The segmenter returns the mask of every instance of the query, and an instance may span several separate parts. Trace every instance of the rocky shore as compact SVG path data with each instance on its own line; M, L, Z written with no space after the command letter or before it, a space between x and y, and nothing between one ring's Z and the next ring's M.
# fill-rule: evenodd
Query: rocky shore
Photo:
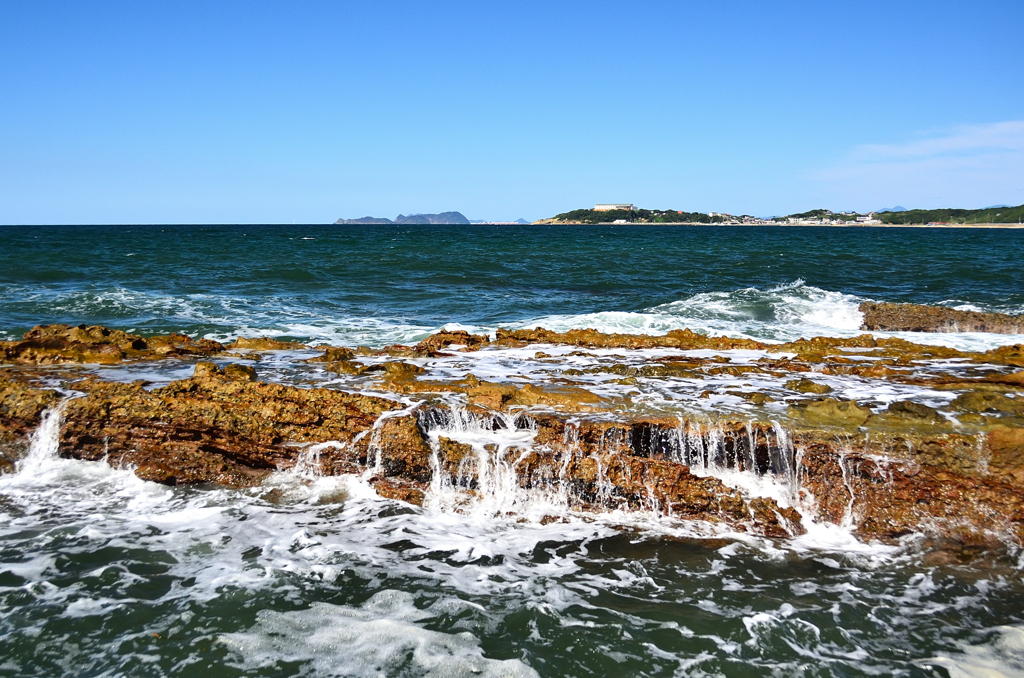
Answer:
M928 332L980 332L1004 334L1024 334L1024 316L960 310L944 307L913 304L901 304L882 302L863 302L858 309L865 315L861 329L871 331Z
M958 549L1020 548L1024 536L1024 345L1012 345L979 354L864 335L850 339L812 338L779 345L676 331L660 336L602 334L594 331L499 330L495 338L443 331L415 345L382 348L311 347L269 339L241 339L229 345L177 335L145 337L100 327L37 326L20 341L0 344L0 471L13 471L45 412L61 412L60 455L131 468L141 478L171 485L214 483L236 487L259 487L272 473L301 466L316 474L363 474L381 495L421 506L435 501L443 489L457 510L499 492L558 497L570 512L650 511L772 537L800 536L814 522L849 526L860 538L894 542L913 533ZM192 376L158 382L132 378L124 368L144 364L186 367ZM272 358L296 372L289 380L263 380L263 364ZM922 394L909 397L847 397L846 384L853 392ZM693 394L665 404L652 396L667 389ZM503 376L483 368L497 357L513 365ZM499 510L517 510L515 500Z

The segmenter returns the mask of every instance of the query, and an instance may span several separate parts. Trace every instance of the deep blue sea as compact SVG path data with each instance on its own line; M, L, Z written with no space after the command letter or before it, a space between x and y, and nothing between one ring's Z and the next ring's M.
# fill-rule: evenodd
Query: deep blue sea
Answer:
M246 226L132 226L0 227L0 330L8 339L42 322L100 323L152 333L176 330L222 338L254 333L372 345L416 339L449 323L480 329L541 325L552 328L592 326L609 331L661 332L680 327L781 339L803 334L857 331L856 304L865 299L936 304L1015 313L1024 313L1024 230L984 229L618 226Z
M14 473L0 476L0 676L1024 676L1024 561L1014 551L978 564L932 560L913 538L900 545L870 544L834 530L787 541L728 534L711 540L697 527L652 516L594 515L548 525L501 516L427 510L381 499L357 479L274 474L278 500L266 500L266 489L171 488L140 480L130 470L58 458L55 416L34 435L30 456ZM412 343L445 326L489 333L499 327L595 328L610 332L663 333L676 328L778 341L813 335L852 336L860 332L859 302L871 299L1024 314L1024 230L873 228L580 226L12 226L0 227L0 339L13 340L38 323L100 324L148 335L176 331L223 340L241 336L270 336L346 346ZM919 341L976 349L1024 341L1024 336L953 334L913 335Z

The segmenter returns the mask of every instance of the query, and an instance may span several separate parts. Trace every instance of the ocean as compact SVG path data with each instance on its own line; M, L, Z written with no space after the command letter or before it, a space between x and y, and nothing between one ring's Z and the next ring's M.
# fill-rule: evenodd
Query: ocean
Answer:
M553 523L539 513L506 511L501 496L467 511L439 496L419 507L380 498L360 476L325 477L301 468L279 471L259 488L169 487L138 479L127 467L61 458L58 447L59 412L53 410L34 434L29 453L0 485L0 676L1020 676L1024 675L1024 558L1013 549L970 563L934 558L919 534L892 545L861 541L846 526L815 524L800 538L774 539L720 530L647 512L566 513ZM859 303L870 300L943 305L968 310L1024 314L1024 230L787 227L227 225L223 226L0 226L0 340L14 340L38 323L99 324L148 336L175 331L218 340L260 336L350 347L416 343L441 328L492 334L497 328L597 329L605 332L663 334L676 328L777 343L803 337L861 335ZM509 380L552 369L530 350L480 351L438 363L437 369ZM637 407L668 414L698 405L711 415L744 412L742 400L703 398L656 380L628 388ZM294 355L284 352L260 362L261 379L359 390L366 384L294 367ZM971 351L1024 342L1024 336L974 333L885 334ZM115 379L165 382L191 374L187 361L84 369ZM849 396L884 404L910 393L836 377L832 387ZM607 355L575 355L547 350L582 369ZM617 360L642 364L651 354L609 351ZM916 395L940 403L952 396L920 390Z

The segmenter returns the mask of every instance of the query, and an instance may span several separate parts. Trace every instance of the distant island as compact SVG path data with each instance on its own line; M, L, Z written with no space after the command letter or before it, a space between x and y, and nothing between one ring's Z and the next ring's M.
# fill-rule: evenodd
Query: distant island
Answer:
M766 218L715 212L706 213L667 209L647 209L628 204L597 204L593 209L582 208L559 214L551 218L539 220L534 224L688 224L695 225L710 224L733 225L838 225L861 226L888 225L930 225L937 226L991 224L1019 224L1024 221L1024 205L1014 207L1002 206L971 210L965 209L907 210L899 206L885 211L864 213L852 212L837 212L827 209L818 209L777 217Z
M368 216L356 219L339 219L334 223L339 225L346 224L460 224L467 225L471 223L464 215L457 211L449 211L436 214L413 214L408 216L400 214L393 220L385 218Z
M524 225L532 223L521 218L515 221L503 221L469 220L461 213L457 211L449 211L436 214L425 214L399 215L393 220L386 218L369 216L355 219L338 219L334 224L339 225L351 224L356 225L378 224L383 225L393 224L398 225L416 225L420 224L457 225L479 224L484 225Z

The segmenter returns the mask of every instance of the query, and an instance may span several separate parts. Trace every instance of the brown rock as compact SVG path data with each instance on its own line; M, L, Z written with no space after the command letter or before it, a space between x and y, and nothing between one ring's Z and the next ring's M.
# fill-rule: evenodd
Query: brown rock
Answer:
M328 371L340 374L349 374L354 375L361 374L365 369L363 365L352 360L340 360L324 364L323 368Z
M146 338L98 326L85 326L50 325L38 326L26 333L22 342L9 342L4 345L2 359L7 362L38 365L68 363L89 363L110 364L117 363L126 358L154 358L174 356L204 356L222 352L225 348L216 341L202 339L194 340L185 335L176 334Z
M995 376L988 378L984 381L1018 387L1024 390L1024 371L1019 371L1008 374Z
M1024 367L1024 345L1018 344L1002 346L979 355L980 359L987 362Z
M1014 414L1024 414L1024 399L1018 398L1011 399L1001 394L973 391L961 395L952 401L951 408L961 411L970 412L992 412Z
M947 332L984 332L1006 334L1017 334L1024 333L1024 316L1014 316L1005 314L962 311L946 307L911 304L898 304L882 302L863 302L860 306L860 311L865 315L861 329L887 331Z
M639 348L668 347L684 349L706 349L719 350L763 348L768 345L751 340L722 337L712 337L687 330L673 330L662 336L618 334L606 334L593 329L573 330L563 333L555 332L538 327L532 330L515 330L497 329L496 334L496 343L503 345L522 345L534 343L564 344L597 348Z
M415 505L422 506L425 498L425 493L421 487L398 478L378 478L372 482L374 488L378 495L385 498L401 501Z
M819 520L841 522L849 518L863 537L888 540L926 529L938 540L974 547L997 535L1009 540L1024 538L1024 428L1015 417L1024 398L1010 398L1016 384L992 379L984 368L949 379L898 372L898 368L935 357L966 357L977 362L1012 364L1022 347L1007 347L985 354L969 354L865 335L849 339L813 338L769 349L797 355L790 360L769 356L754 366L676 356L640 366L623 364L599 367L625 378L762 371L782 378L813 369L836 374L858 374L862 367L840 348L865 348L886 361L884 378L955 390L974 389L958 397L961 425L953 427L934 409L908 401L894 403L878 416L856 403L830 399L805 402L789 409L797 429L786 435L760 422L699 423L618 414L596 395L569 382L521 385L485 382L472 375L458 381L430 381L418 365L394 360L369 366L390 390L401 393L465 393L483 429L509 426L509 418L488 411L545 406L561 411L547 414L538 409L518 415L516 426L536 427L536 443L529 448L483 448L512 467L520 487L564 490L572 507L589 510L641 509L724 524L772 537L798 534L801 516L771 500L747 495L696 469L710 466L746 473L773 474L814 500ZM141 477L168 484L215 482L238 486L255 485L276 468L293 467L302 443L339 441L320 455L324 473L360 473L381 463L373 483L381 495L420 504L434 472L434 453L443 471L458 477L471 496L476 491L478 455L485 452L442 436L433 450L425 433L432 417L451 416L443 406L424 405L415 413L379 418L401 406L392 401L322 389L302 389L251 381L252 373L199 361L195 377L147 392L138 384L113 384L93 379L74 385L88 394L68 404L61 444L61 454L133 465ZM25 377L49 370L32 367L0 371L0 456L10 466L14 451L57 395L28 385ZM111 330L65 327L40 331L27 342L58 342L54 362L113 346L127 358L155 357L179 350L205 350L199 341L176 339L138 349ZM737 342L683 332L653 338L582 331L561 334L534 331L501 333L501 342L560 341L588 346L653 345L724 350ZM423 355L468 340L450 336L422 346L360 351L359 355ZM316 360L362 373L350 349L326 349ZM567 412L599 411L599 422L577 414L570 423ZM685 443L689 436L703 437L700 445ZM995 418L973 412L1013 415Z
M999 427L993 429L987 436L987 447L991 455L988 463L990 471L996 475L1006 477L1024 487L1024 429Z
M267 337L261 337L251 338L239 337L233 342L225 347L229 349L273 350L295 350L309 347L299 342L282 341Z
M100 326L88 326L84 325L72 326L58 324L35 327L24 335L25 340L43 341L56 339L79 344L112 344L123 350L146 350L148 346L146 341L139 335L129 334L120 330L113 330Z
M432 453L430 446L419 428L417 418L413 415L387 418L380 427L372 432L367 453L367 465L375 464L375 454L380 454L384 476L397 476L420 483L429 483L432 475L431 459Z
M462 330L449 331L445 330L434 334L416 345L415 350L419 352L425 352L442 350L452 345L462 345L471 350L475 350L490 343L488 337L484 335L474 335Z
M35 338L9 344L4 349L4 359L8 362L20 364L35 364L39 365L67 363L83 363L112 364L120 362L125 355L117 345L110 343L80 343L57 337L40 339Z
M370 366L370 367L363 371L376 371L380 370L384 371L386 380L394 382L399 381L407 381L415 378L416 375L423 374L426 370L414 364L403 362L385 362Z
M870 410L860 407L855 400L846 400L842 401L835 398L828 397L821 400L814 400L802 407L790 407L790 415L803 418L807 423L818 426L831 426L844 428L857 427L863 425L871 414Z
M7 371L0 371L0 431L6 431L16 436L20 436L30 431L36 426L43 411L60 400L60 396L53 390L36 388L20 380L13 378L13 374Z
M472 446L464 443L460 443L456 441L440 435L439 440L440 453L445 462L446 466L450 472L454 472L466 457L471 458L475 453Z
M196 378L206 378L214 376L218 376L222 374L221 370L215 363L208 361L198 361L195 365L193 375Z
M153 355L144 357L205 356L223 352L225 347L218 342L206 339L194 339L182 334L175 333L168 335L150 337L146 339L147 348Z
M323 355L313 357L305 360L305 362L313 363L314 362L325 362L329 363L341 361L351 361L355 356L355 351L349 348L341 347L320 347L325 351Z
M862 426L871 414L870 410L862 407L855 401L841 401L831 398L809 402L803 408L793 407L789 408L791 414L801 417L808 423L814 425L846 428Z
M173 484L212 482L236 486L257 485L273 468L293 466L298 449L287 443L340 441L345 447L322 452L322 466L346 472L354 468L360 454L365 460L365 447L351 444L356 434L370 429L381 414L397 406L392 401L324 389L304 389L208 376L181 381L147 392L138 384L117 384L95 381L79 385L89 394L73 401L67 407L61 441L61 454L91 460L107 458L113 463L135 464L147 478Z
M945 418L935 409L925 405L911 401L896 401L889 405L886 412L890 416L907 420L920 421L944 422Z
M805 378L786 381L784 386L788 389L803 393L824 394L832 392L833 389L828 385L819 383Z
M224 371L225 377L232 380L253 382L257 380L257 372L252 366L232 363L225 366Z

